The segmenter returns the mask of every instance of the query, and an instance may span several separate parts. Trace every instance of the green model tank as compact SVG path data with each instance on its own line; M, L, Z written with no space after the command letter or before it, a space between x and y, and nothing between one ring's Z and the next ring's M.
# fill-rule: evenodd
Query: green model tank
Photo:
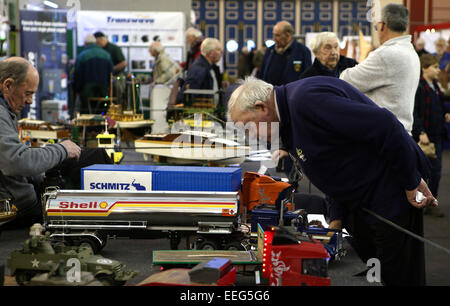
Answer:
M59 264L54 266L53 270L47 273L39 274L35 276L29 281L28 285L33 286L101 286L103 285L100 281L95 278L91 272L86 272L82 271L79 275L79 278L75 281L69 281L67 277L67 273L64 267L64 261Z
M39 274L48 273L58 268L65 272L67 282L80 282L80 275L84 272L88 272L92 273L94 277L104 285L123 285L128 280L136 276L137 271L126 271L123 263L118 261L109 259L99 255L94 255L92 248L88 244L83 244L79 246L67 246L60 242L52 246L51 239L48 234L42 235L43 226L39 224L35 224L30 229L30 239L26 240L22 249L13 251L8 259L7 264L12 276L15 276L16 280L19 285L31 285L30 280Z

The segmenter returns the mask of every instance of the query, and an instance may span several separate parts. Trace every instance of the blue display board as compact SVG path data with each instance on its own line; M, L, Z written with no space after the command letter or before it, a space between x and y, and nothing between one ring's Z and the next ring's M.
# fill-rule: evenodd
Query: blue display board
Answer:
M22 116L26 116L26 113L30 112L31 118L41 119L41 102L45 100L63 100L67 101L67 79L68 81L67 66L68 62L66 33L67 31L67 12L58 10L50 11L40 11L20 10L20 21L21 29L20 33L21 45L21 56L28 59L38 69L40 76L40 82L38 91L35 96L35 100L31 108L25 110Z

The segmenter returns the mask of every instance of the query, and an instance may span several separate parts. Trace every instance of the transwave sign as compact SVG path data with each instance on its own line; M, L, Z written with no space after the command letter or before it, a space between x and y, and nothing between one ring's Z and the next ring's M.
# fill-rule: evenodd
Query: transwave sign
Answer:
M84 45L85 37L98 31L102 32L108 37L109 41L121 46L149 46L155 36L159 36L161 43L165 46L183 46L185 43L185 17L183 12L133 12L111 11L79 11L77 14L77 32L78 30L77 42L78 46Z

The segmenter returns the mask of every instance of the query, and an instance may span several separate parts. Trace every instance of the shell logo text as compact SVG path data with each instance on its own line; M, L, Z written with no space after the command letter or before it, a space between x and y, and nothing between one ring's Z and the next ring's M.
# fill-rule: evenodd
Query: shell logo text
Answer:
M99 209L97 208L105 209L108 207L108 203L104 201L103 201L99 203L96 201L95 202L91 201L89 202L79 203L71 201L63 201L59 203L59 208L62 209Z

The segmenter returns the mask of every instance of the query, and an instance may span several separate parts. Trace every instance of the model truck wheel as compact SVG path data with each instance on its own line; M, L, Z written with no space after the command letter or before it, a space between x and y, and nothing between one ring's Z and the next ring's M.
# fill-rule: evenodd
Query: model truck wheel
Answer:
M218 246L217 242L209 239L206 239L204 240L198 244L197 249L200 250L217 250L218 248Z
M115 286L116 284L116 283L113 278L112 275L103 274L99 274L95 276L97 280L101 282L104 286Z
M89 246L92 250L94 254L98 254L101 250L106 244L103 245L94 239L89 237L84 237L79 240L79 245L82 246L83 244Z
M225 245L225 250L232 250L241 251L246 249L241 245L241 243L237 241L236 241L232 242L229 242L229 243Z

